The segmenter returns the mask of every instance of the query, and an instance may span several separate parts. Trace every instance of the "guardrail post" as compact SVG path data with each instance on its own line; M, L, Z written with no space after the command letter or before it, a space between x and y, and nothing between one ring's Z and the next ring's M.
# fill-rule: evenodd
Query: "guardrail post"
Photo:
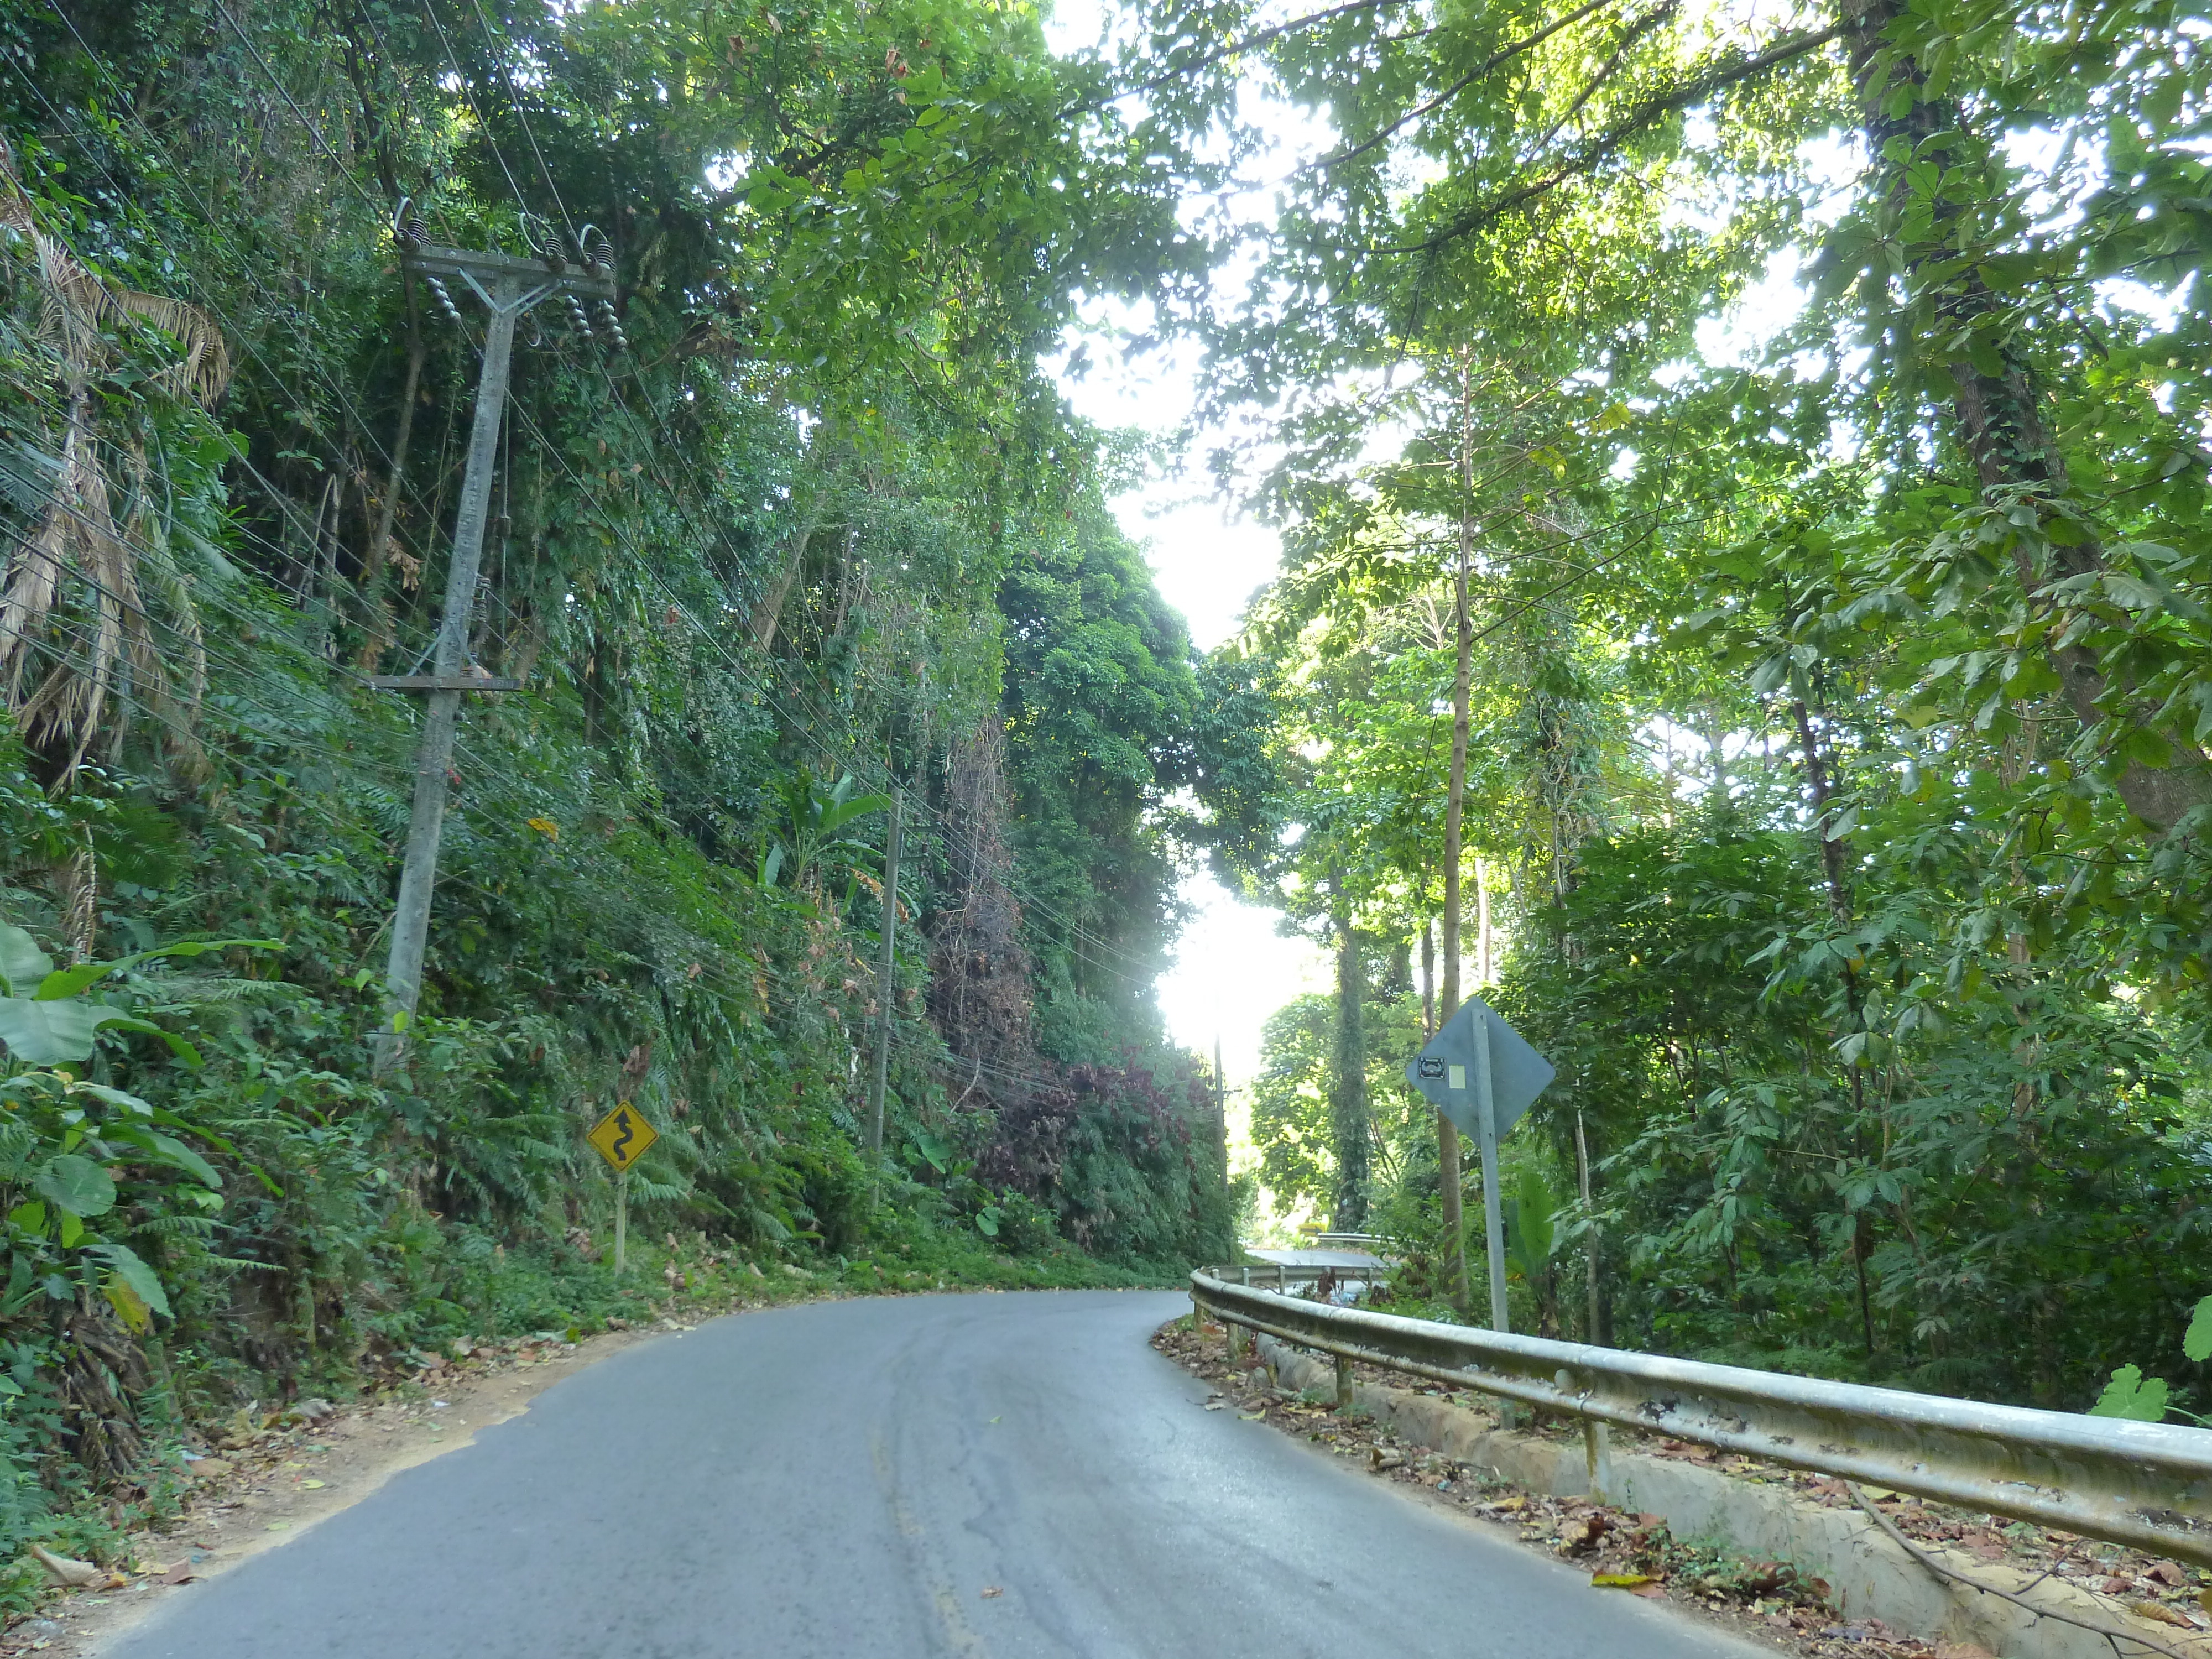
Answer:
M1352 1409L1354 1402L1352 1367L1351 1360L1341 1355L1334 1356L1335 1390L1335 1404L1340 1412L1348 1412Z
M1586 1418L1583 1422L1589 1495L1595 1502L1609 1504L1613 1498L1610 1464L1609 1426L1603 1422Z

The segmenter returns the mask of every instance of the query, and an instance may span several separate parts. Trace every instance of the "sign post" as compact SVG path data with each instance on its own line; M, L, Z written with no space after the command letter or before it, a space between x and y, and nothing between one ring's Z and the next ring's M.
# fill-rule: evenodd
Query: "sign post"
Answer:
M629 1102L621 1102L588 1132L586 1139L614 1170L616 1192L615 1240L615 1272L619 1278L626 1267L627 1190L629 1170L659 1138L658 1132Z
M1486 1238L1492 1328L1502 1332L1510 1329L1507 1297L1498 1157L1499 1127L1492 1061L1491 1034L1487 1020L1477 1019L1472 1022L1474 1053L1473 1073L1480 1135L1480 1154L1484 1190Z
M1498 1144L1555 1074L1554 1068L1479 997L1468 997L1406 1069L1407 1080L1480 1146L1484 1188L1486 1235L1493 1330L1509 1330Z

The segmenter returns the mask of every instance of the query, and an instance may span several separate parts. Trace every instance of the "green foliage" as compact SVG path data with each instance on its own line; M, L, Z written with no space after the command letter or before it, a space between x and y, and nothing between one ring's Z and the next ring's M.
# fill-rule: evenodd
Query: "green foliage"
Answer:
M2146 1378L2140 1367L2131 1363L2115 1370L2087 1414L2154 1422L2163 1421L2169 1412L2169 1386L2163 1378ZM2212 1295L2197 1301L2181 1344L2186 1358L2199 1364L2212 1357ZM2180 1413L2203 1421L2194 1413Z
M2019 8L1838 9L1723 40L1686 16L1547 6L1404 27L1390 11L1321 14L1253 46L1338 142L1289 187L1246 296L1214 313L1212 389L1237 440L1216 462L1285 528L1286 566L1215 673L1269 712L1263 763L1222 790L1218 830L1246 884L1312 927L1340 888L1355 928L1393 947L1438 918L1460 569L1470 592L1468 836L1509 938L1493 1000L1559 1070L1507 1153L1561 1192L1589 1150L1593 1203L1560 1208L1552 1278L1595 1277L1594 1297L1535 1294L1536 1311L1598 1339L2068 1407L2169 1334L2212 1269L2198 1188L2206 1141L2207 669L2212 490L2201 447L2208 328L2200 242L2170 204L2206 172L2185 131L2206 76L2182 11L2090 6L2057 41ZM1387 1130L1381 1212L1407 1237L1415 1291L1440 1254L1428 1122ZM1722 327L1753 283L1805 273L1801 308L1759 341ZM1304 1126L1279 1111L1273 1168L1299 1179Z
M2114 1371L2088 1415L2151 1422L2163 1421L2167 1410L2168 1388L2164 1379L2145 1379L2139 1367L2130 1364Z
M1022 932L1040 978L1039 1045L1045 1054L1073 1065L1113 1065L1127 1046L1152 1047L1159 1035L1148 991L1174 933L1176 872L1165 802L1190 781L1197 693L1184 623L1158 597L1139 554L1092 500L1058 526L1039 526L1033 548L1009 569L1001 598L1007 622L1006 694L1002 703L1014 816L1011 834L1029 896Z
M493 6L454 22L377 3L343 16L281 3L210 34L190 7L0 22L0 131L15 175L0 198L0 527L56 580L33 595L21 560L0 572L12 741L0 747L0 1180L7 1220L0 1547L149 1480L159 1443L258 1399L368 1387L435 1342L634 1316L659 1291L656 1235L866 1287L1140 1282L1227 1249L1227 1193L1188 1062L1159 1052L1150 988L1174 924L1171 795L1188 783L1194 696L1188 640L1104 506L1118 457L1066 411L1036 362L1082 295L1181 289L1212 255L1177 220L1179 185L1223 173L1177 131L1126 119L1097 65L1054 59L1025 9L924 3L720 18L637 6ZM415 715L364 677L409 671L434 630L478 354L399 266L391 223L402 197L443 243L538 252L590 222L612 239L626 354L545 306L524 324L497 468L474 660L529 690L464 708L421 1000L399 1067L373 1067L392 881L413 784ZM986 912L1006 921L985 966L1048 1044L969 1069L980 1016L936 983L963 925ZM631 1181L637 1282L616 1284L603 1249L612 1188L580 1133L625 1098L662 1133ZM879 1170L861 1151L864 1059L885 1000L893 1016L888 1145L916 1156ZM906 837L894 982L877 985L884 807L898 787ZM967 792L957 760L1002 730L1013 762ZM96 338L52 329L72 295L113 325Z
M93 1055L94 1035L106 1029L144 1032L161 1037L187 1065L198 1065L198 1056L191 1045L124 1010L88 1000L83 994L100 981L150 960L191 957L232 948L282 949L281 940L228 940L181 943L142 951L113 961L83 963L67 969L56 969L29 933L19 927L0 923L0 985L15 994L0 994L0 1043L17 1063L44 1067L87 1060Z
M1547 1276L1559 1238L1556 1220L1557 1203L1540 1170L1529 1165L1522 1170L1515 1196L1504 1201L1507 1233L1507 1256L1512 1269L1532 1285Z
M889 810L892 798L883 793L852 795L855 780L848 772L826 792L802 766L783 786L782 799L786 817L781 836L770 842L759 867L759 884L764 888L775 884L779 872L786 872L792 887L803 888L819 866L848 867L872 858L874 852L863 842L841 834L845 826L866 815Z

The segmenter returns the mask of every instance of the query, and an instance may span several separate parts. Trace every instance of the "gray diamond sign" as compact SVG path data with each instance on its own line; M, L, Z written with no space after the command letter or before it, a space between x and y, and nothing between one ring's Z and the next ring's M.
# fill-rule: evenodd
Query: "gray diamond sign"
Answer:
M1502 1137L1555 1076L1554 1068L1480 998L1469 996L1407 1068L1407 1079L1468 1136L1479 1139L1481 1133L1477 1068L1480 1047L1487 1047L1496 1133ZM1486 1027L1487 1044L1480 1044L1475 1023L1480 1018Z

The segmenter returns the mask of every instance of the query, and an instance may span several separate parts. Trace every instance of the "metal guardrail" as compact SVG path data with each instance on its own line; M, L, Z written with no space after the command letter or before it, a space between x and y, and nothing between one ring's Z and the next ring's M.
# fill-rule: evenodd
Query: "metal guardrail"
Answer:
M1633 1428L2212 1566L2212 1431L1990 1404L1498 1333L1310 1302L1230 1281L1232 1268L1191 1274L1193 1304L1222 1322L1299 1345L1582 1419L1588 1433L1593 1487L1602 1495L1607 1461L1602 1425Z
M1367 1249L1379 1254L1389 1243L1381 1236L1361 1232L1333 1232L1322 1231L1310 1236L1307 1242L1312 1244L1326 1247L1331 1246Z
M1390 1264L1379 1263L1372 1267L1362 1265L1281 1264L1263 1262L1244 1267L1215 1269L1224 1279L1240 1285L1285 1291L1293 1285L1311 1285L1326 1277L1338 1282L1354 1281L1371 1285L1379 1284L1389 1277Z

